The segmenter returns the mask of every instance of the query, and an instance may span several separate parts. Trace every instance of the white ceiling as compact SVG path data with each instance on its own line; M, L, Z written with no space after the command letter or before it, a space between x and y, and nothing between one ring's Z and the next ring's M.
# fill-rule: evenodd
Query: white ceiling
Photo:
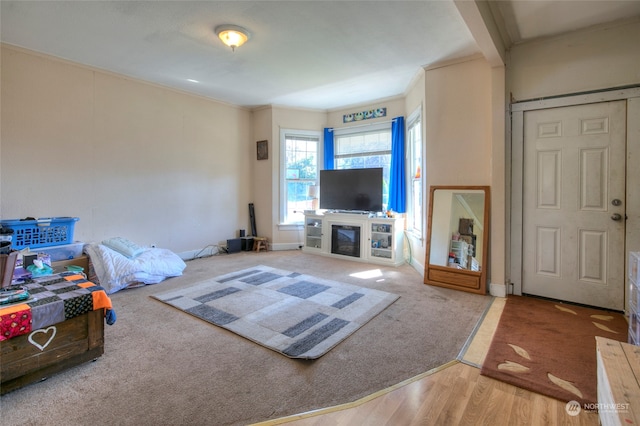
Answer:
M332 109L402 95L421 68L454 59L482 53L467 25L470 16L464 16L468 0L396 1L18 1L2 0L0 4L0 38L2 42L237 105L251 107L271 104L301 108ZM491 1L491 8L507 45L640 15L640 1L621 0L529 1ZM251 32L251 40L234 52L216 38L213 28L221 24L241 25Z

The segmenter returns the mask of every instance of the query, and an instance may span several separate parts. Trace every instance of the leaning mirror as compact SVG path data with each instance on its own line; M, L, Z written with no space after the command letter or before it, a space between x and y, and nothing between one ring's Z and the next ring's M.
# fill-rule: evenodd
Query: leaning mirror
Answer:
M488 186L431 186L430 195L427 240L424 283L482 294L486 294L486 277L488 252L490 191Z

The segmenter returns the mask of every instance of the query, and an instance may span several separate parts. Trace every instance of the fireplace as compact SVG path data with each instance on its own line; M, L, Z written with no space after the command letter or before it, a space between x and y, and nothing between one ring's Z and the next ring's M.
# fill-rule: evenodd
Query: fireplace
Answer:
M360 242L361 228L360 226L338 225L332 225L331 234L331 253L336 254L355 257L360 257Z

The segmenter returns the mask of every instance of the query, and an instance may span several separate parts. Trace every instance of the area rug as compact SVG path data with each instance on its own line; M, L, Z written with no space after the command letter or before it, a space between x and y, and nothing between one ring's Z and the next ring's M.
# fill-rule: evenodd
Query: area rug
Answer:
M522 296L509 296L507 300L496 331L481 370L481 374L538 393L564 401L576 401L583 404L597 403L597 369L595 336L601 336L620 341L626 341L628 327L624 316L619 313Z
M291 358L310 359L319 358L397 300L399 296L379 290L360 287L260 265L200 282L188 288L159 294L152 297L208 322L226 329Z

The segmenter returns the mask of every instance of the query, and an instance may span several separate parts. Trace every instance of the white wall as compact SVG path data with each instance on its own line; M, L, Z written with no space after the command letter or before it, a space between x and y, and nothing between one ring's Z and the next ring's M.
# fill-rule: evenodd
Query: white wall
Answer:
M481 59L468 61L427 71L426 78L426 178L427 185L491 185L492 125L492 110L491 105L492 83L491 68L487 62Z
M514 46L509 53L507 70L509 91L516 101L536 99L544 97L598 90L636 84L640 83L640 48L638 44L640 37L640 21L637 19L620 24L606 26Z
M271 106L253 110L252 115L253 138L251 142L251 156L247 164L251 165L252 181L252 192L253 196L250 201L254 204L256 219L256 226L259 236L268 238L269 243L273 243L273 233L272 196L272 186L268 184L274 179L277 179L273 172L273 163L279 164L277 158L278 153L275 149L279 142L271 133L273 112ZM257 141L262 141L267 139L268 153L268 158L265 160L257 160ZM246 228L248 235L252 234L249 222Z
M423 187L423 219L422 226L423 232L421 236L416 235L412 233L407 233L406 244L407 254L407 258L414 268L422 274L424 272L426 253L426 242L428 222L428 212L427 207L429 203L429 189L425 179ZM407 90L405 98L405 109L407 118L417 110L421 110L421 118L422 140L426 142L426 130L427 126L425 105L426 91L426 74L425 70L420 70ZM423 145L423 157L425 157L426 149ZM424 177L425 166L423 163L422 169Z
M55 216L78 216L74 239L84 241L99 241L110 236L123 236L144 245L154 244L180 252L199 249L233 237L239 228L248 224L248 203L252 196L251 167L246 163L255 146L251 143L251 113L247 110L2 45L1 181L2 185L0 216L4 219Z
M490 286L504 287L506 273L505 256L505 208L504 107L504 72L502 68L493 68L483 59L472 59L429 70L426 74L426 185L486 185L491 187L490 229L488 236L490 240L488 278Z
M270 228L273 238L274 248L285 249L297 248L302 243L304 231L302 226L280 226L280 179L281 174L280 165L281 148L280 143L280 130L285 129L305 130L318 131L322 139L322 131L326 124L326 115L325 111L307 110L299 110L273 106L272 111L272 135L274 156L270 165L270 170L272 178L270 188L265 188L266 178L262 183L259 190L271 195L270 199L271 205L270 213L271 217Z

